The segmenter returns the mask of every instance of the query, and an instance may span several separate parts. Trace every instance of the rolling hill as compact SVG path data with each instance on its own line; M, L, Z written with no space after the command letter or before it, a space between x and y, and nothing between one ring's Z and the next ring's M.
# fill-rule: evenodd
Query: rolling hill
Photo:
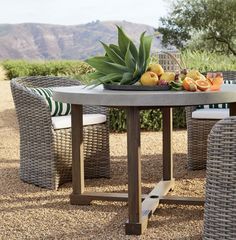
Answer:
M115 25L120 25L135 42L138 42L140 34L145 30L149 35L154 34L154 30L153 27L146 25L133 23L125 21L108 21L106 22L96 21L85 24L68 26L47 24L33 23L11 24L0 24L0 59L31 59L35 60L40 59L79 59L83 60L93 55L103 54L103 50L99 41L102 41L106 43L117 43L117 33ZM154 37L152 51L154 52L161 48L161 37Z

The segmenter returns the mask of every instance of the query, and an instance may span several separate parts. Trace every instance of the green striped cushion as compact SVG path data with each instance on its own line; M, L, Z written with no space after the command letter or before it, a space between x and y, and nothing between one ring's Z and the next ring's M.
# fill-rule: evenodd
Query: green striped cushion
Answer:
M49 106L51 112L51 116L60 116L69 115L71 112L71 105L67 103L58 102L53 100L52 95L52 89L50 88L28 88L28 89L41 96L44 98L45 98L46 102Z
M221 104L217 104L203 105L199 105L198 104L197 109L213 109L211 108L216 109L214 108L224 109L229 108L227 103L223 103ZM232 80L224 80L224 84L235 84L236 82Z
M224 104L215 104L205 105L201 105L197 106L197 109L214 109L219 108L220 109L224 109L228 108L228 104L226 103L222 103Z

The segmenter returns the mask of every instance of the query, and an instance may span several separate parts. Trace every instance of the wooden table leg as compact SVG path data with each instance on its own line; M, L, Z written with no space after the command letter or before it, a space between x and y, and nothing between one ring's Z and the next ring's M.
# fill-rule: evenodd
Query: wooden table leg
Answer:
M91 202L82 197L82 195L84 191L84 165L83 144L83 106L81 105L72 105L72 138L72 185L73 191L70 197L70 200L71 204L75 204L80 205L88 204Z
M139 109L136 107L127 107L127 130L128 164L128 208L129 214L128 212L129 218L126 224L126 234L131 234L140 235L144 230L146 226L142 222L142 216L141 193L141 158L140 153L141 155L140 146L140 124Z
M165 107L162 111L163 133L163 180L165 181L169 181L173 179L173 165L172 146L172 108Z
M236 103L229 103L230 112L230 116L236 116Z

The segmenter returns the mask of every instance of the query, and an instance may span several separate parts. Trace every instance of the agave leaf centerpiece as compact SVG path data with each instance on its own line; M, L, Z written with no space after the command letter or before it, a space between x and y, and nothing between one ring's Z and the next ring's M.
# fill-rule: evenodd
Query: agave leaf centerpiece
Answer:
M91 85L109 84L126 85L131 85L136 83L147 69L150 61L150 53L152 38L151 36L145 36L145 32L142 33L140 37L139 49L137 49L135 45L131 39L125 34L121 27L117 26L118 34L118 45L112 44L108 45L102 42L100 43L103 45L105 52L105 56L97 56L86 60L87 63L97 70L93 73L88 74L88 78L94 81L91 81Z

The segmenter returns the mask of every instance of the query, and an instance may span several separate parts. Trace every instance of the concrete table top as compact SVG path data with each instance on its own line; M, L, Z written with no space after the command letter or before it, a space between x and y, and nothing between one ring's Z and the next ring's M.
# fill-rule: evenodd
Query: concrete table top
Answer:
M53 99L57 101L74 104L83 105L90 105L113 106L159 106L157 107L166 106L172 107L181 106L187 106L203 104L225 103L229 103L236 102L236 84L226 84L222 86L220 91L193 92L183 91L128 91L106 90L101 86L94 88L82 86L78 86L64 87L54 88L53 93Z

